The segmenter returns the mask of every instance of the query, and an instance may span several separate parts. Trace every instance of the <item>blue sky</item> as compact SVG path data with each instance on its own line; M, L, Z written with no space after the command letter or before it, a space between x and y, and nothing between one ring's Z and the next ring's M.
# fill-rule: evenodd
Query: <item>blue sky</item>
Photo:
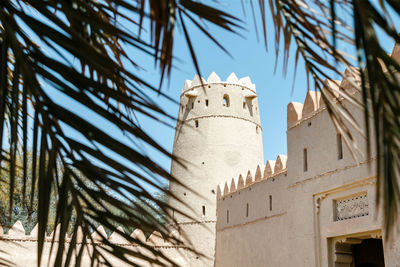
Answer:
M263 134L264 157L265 161L270 159L274 160L278 154L287 154L286 133L287 126L286 119L286 106L290 101L304 102L307 89L307 79L304 69L303 61L299 60L296 77L294 81L294 63L295 47L291 47L291 57L287 74L283 76L282 65L283 54L278 57L279 63L275 74L274 69L276 60L272 21L268 18L267 24L268 32L268 51L266 51L261 32L261 24L258 17L257 25L259 39L257 36L251 12L248 4L245 17L242 9L241 0L222 2L223 10L244 20L245 30L239 31L241 36L230 33L215 27L209 27L210 33L231 53L232 57L226 54L214 44L202 33L190 24L189 31L200 66L201 75L206 78L214 71L224 80L234 71L239 78L249 76L257 88ZM185 80L191 80L196 73L182 31L177 30L174 54L183 62L177 62L168 82L162 87L162 91L178 101ZM166 127L144 118L141 123L148 133L170 151L172 151L174 134L174 129ZM144 74L153 84L157 85L159 81L159 75L152 60L143 61L147 66L148 72ZM171 114L177 116L179 106L156 98L165 109ZM169 170L170 166L170 160L150 150L151 155L165 168ZM390 53L394 43L390 41L382 42ZM354 55L354 51L349 51L349 48L341 47L343 51ZM341 79L337 75L332 79ZM254 168L257 166L248 166Z
M272 21L267 18L268 51L266 51L261 32L261 24L257 15L258 37L255 28L249 4L244 15L241 0L234 0L219 4L223 10L243 20L245 29L239 31L240 35L233 34L221 29L209 25L209 32L231 53L232 58L224 52L192 24L187 25L194 48L199 62L202 75L206 78L214 71L224 80L228 77L231 72L235 72L239 78L249 76L257 89L261 121L263 129L264 160L275 159L277 154L287 154L286 137L286 106L290 101L303 102L307 91L307 80L303 62L299 60L296 79L293 80L295 50L292 45L287 76L282 75L282 54L278 57L279 63L275 74L274 69L276 60ZM175 66L169 79L165 80L161 89L166 94L178 101L185 80L192 80L196 72L181 29L177 28L174 46ZM144 130L148 133L166 149L172 152L174 133L173 127L168 127L145 117L139 116L140 123ZM128 49L128 54L134 61L144 68L144 70L131 69L135 73L142 77L154 86L158 86L160 79L160 73L152 58L134 49ZM104 123L88 110L83 109L79 106L71 103L72 110L106 130L112 136L125 140L111 123ZM153 94L149 94L170 114L176 117L178 112L178 105ZM170 169L170 159L146 146L148 154L163 167L168 170ZM65 101L55 89L47 88L56 102ZM384 42L389 53L394 43L390 42ZM257 8L254 13L259 14ZM174 125L173 121L167 122ZM79 134L70 132L71 135ZM334 75L333 79L339 79ZM248 166L254 168L257 166Z
M260 39L258 40L251 14L248 8L244 17L240 1L230 1L224 5L224 10L245 19L246 30L240 31L241 36L230 33L215 27L209 27L210 31L232 55L233 59L220 49L192 25L190 29L191 37L200 66L201 73L206 79L214 70L224 81L233 71L239 78L249 76L256 85L260 110L261 121L263 128L263 136L264 156L265 160L275 159L278 154L286 154L286 106L291 101L303 102L307 89L307 84L305 72L302 67L303 62L299 61L295 82L292 92L293 80L294 60L290 61L287 76L285 78L282 72L282 64L278 64L277 72L273 74L276 60L273 39L273 32L272 21L268 30L269 40L267 53L261 34L261 23L257 23ZM179 30L175 42L175 55L184 61L176 63L177 69L173 70L168 84L164 84L162 90L178 101L185 79L191 80L196 73L185 40ZM174 130L152 122L146 119L141 119L142 126L168 150L172 151L173 144ZM178 106L158 99L167 111L176 116L178 112ZM151 65L147 66L150 71L145 75L157 85L158 79L158 73ZM157 156L160 164L169 170L170 160L164 157ZM291 50L294 58L294 49ZM279 56L280 63L283 57Z

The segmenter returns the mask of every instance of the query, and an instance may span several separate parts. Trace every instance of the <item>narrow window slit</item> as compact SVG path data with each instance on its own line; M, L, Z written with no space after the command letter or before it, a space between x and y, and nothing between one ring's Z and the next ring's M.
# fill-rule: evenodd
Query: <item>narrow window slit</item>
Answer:
M250 216L249 215L249 205L250 204L246 203L246 217Z
M206 214L206 209L204 205L202 207L202 213L204 217Z
M269 210L272 211L272 195L269 195Z
M337 146L338 160L343 159L343 151L342 142L342 138L341 134L337 134Z
M303 153L303 168L304 172L308 171L308 159L307 150L308 149L304 148Z
M199 123L198 120L195 120L195 127L198 128L199 127Z

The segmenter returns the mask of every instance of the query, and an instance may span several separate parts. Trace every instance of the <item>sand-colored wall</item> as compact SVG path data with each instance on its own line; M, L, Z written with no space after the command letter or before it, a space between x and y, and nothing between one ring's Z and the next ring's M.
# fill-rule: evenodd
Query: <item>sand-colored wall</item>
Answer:
M218 209L216 251L216 266L287 266L287 233L287 199L285 199L285 195L280 193L280 188L285 188L287 185L287 177L285 171L267 178L265 177L261 182L251 183L243 188L238 190L234 193L225 195L218 200ZM272 200L272 206L270 203L270 195ZM227 217L229 211L229 222Z
M192 260L194 254L183 244L177 244L170 239L164 239L159 232L155 232L146 240L141 229L136 229L132 234L138 241L138 243L130 243L115 232L108 237L108 241L138 254L137 256L125 255L128 259L138 266L173 266L173 263L178 264L182 266L194 266ZM29 235L25 235L24 229L21 223L17 221L7 234L3 234L0 228L0 265L9 263L12 266L22 267L29 266L37 266L37 252L38 248L36 227ZM93 246L96 246L98 251L104 255L108 262L115 266L133 266L126 264L115 256L107 252L110 247L101 242L101 238L97 235L93 234L94 245L88 238L86 242L81 261L82 266L90 266ZM56 231L54 246L51 250L53 237L54 233L47 237L45 241L42 256L41 266L53 266L56 256L56 250L59 244L57 230ZM145 246L150 246L173 262L169 262L156 255ZM153 265L141 257L146 257L150 259L157 259L161 261L163 265ZM64 260L68 250L71 238L66 236ZM81 249L83 237L78 235L77 239L78 243L76 252ZM77 252L72 257L72 261L69 266L75 266L77 256ZM103 259L100 256L100 265L93 266L106 266ZM174 234L175 238L180 239L179 235ZM102 233L106 236L103 229L99 228Z
M355 138L363 154L359 154L356 161L343 141L343 158L339 160L338 153L337 134L327 111L322 103L319 95L309 91L304 104L288 104L288 127L287 136L288 150L287 171L275 177L273 174L258 181L242 189L228 188L220 187L221 194L217 202L217 231L216 266L351 266L351 251L341 252L339 248L348 247L367 238L382 238L384 242L385 266L400 266L400 237L395 230L390 241L386 242L382 227L382 215L376 203L376 183L375 152L373 148L369 158L366 152L365 140L352 129ZM280 215L275 217L265 209L261 209L262 204L268 206L266 195L273 195L273 208ZM360 122L363 118L362 111L344 102ZM246 217L243 210L247 203L251 203L250 216ZM307 149L307 170L304 169L304 149ZM341 220L337 219L344 214L354 216ZM229 223L225 220L229 209L230 218ZM359 127L364 127L362 122Z

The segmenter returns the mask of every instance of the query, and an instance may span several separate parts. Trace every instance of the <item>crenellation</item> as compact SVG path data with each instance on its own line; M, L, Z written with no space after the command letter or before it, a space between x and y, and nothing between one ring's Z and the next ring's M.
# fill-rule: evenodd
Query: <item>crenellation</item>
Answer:
M38 237L38 225L37 223L31 231L29 237L34 238L32 239L37 239Z
M238 78L234 72L232 72L228 77L226 81L226 83L237 84L239 83L239 79Z
M225 183L221 185L221 184L217 186L217 198L219 199L228 195L239 191L263 180L277 176L287 171L287 155L278 155L276 160L267 160L266 165L261 167L257 164L254 177L253 177L251 169L247 171L246 180L241 173L236 181L233 177L231 180L225 181ZM264 169L263 175L261 170Z
M216 85L220 84L224 86L224 87L229 86L236 86L245 89L243 93L245 97L252 98L257 97L255 84L253 84L249 76L244 77L240 79L233 72L229 75L225 81L222 81L220 77L213 71L206 80L202 77L200 77L197 73L192 80L186 80L182 90L182 94L189 97L195 97L199 93L195 90L204 86Z
M201 86L202 85L206 84L206 82L204 78L199 76L200 75L196 74L193 79L191 83L191 87Z
M183 92L184 92L192 87L192 81L188 80L187 79L184 83L184 85L182 91Z
M324 82L323 90L324 90L329 98L330 99L334 101L339 98L340 94L339 93L340 88L341 80L334 80L326 79ZM322 94L320 98L319 107L320 109L324 107L325 107L325 102L322 96Z
M245 76L247 77L244 77L240 79L239 79L238 83L245 86L250 87L254 87L254 84L252 82L250 77L249 76Z
M130 237L133 237L131 238L136 239L142 243L145 243L146 242L146 238L142 230L138 228L136 229L131 233Z
M275 164L275 160L267 160L264 171L263 179L266 179L274 174Z
M325 107L325 103L320 91L313 91L309 90L307 92L304 104L297 102L290 102L287 106L287 121L288 129L294 126L303 121L308 119L320 111ZM340 99L340 90L345 90L350 91L354 82L358 83L359 80L355 74L357 70L354 68L349 68L345 71L343 80L332 80L326 79L324 82L323 89L327 94L329 98L335 101L335 99Z
M246 187L254 183L252 175L250 171L251 170L248 170L246 178L245 185Z
M61 228L61 224L59 223L47 238L47 239L56 241L56 242L60 241L59 237ZM68 235L66 235L66 238L68 238Z
M302 116L303 118L308 117L312 115L319 109L319 105L321 94L321 92L317 91L312 91L308 90L306 96L302 112Z
M107 239L107 235L105 230L103 226L101 225L99 226L98 226L96 230L91 234L91 237L94 242L100 242L104 240L105 239Z
M162 235L159 231L153 231L153 233L149 236L147 240L147 244L151 246L163 246L165 244L164 239Z
M20 220L16 221L12 227L8 230L7 235L11 237L24 237L25 235L25 230L21 222L19 221Z
M207 79L207 83L220 83L221 81L220 77L214 72L212 72Z
M224 185L223 195L226 195L230 193L229 191L229 187L227 181L226 181Z
M234 178L232 178L231 181L230 190L228 191L233 192L235 192L237 187L236 188L236 183Z
M347 67L343 75L343 78L340 84L340 90L345 91L349 94L353 94L357 92L360 92L361 80L361 76L360 69L355 67Z
M282 171L287 168L287 156L285 155L280 155L282 154L278 155L276 160L275 162L274 173L278 173Z
M309 90L307 92L304 104L296 102L290 102L287 106L287 124L289 129L311 118L325 108L326 105L320 91L313 91ZM360 69L355 67L348 67L343 74L342 80L333 80L327 79L324 81L323 88L324 91L331 100L335 101L344 99L342 98L344 93L352 95L360 91L361 79Z
M126 234L125 233L125 232L121 226L118 226L116 230L110 235L109 240L111 243L118 244L129 244L129 241L124 238L120 233Z
M294 102L290 102L287 106L287 120L288 128L293 124L301 120L302 119L303 105L302 103Z
M255 180L254 178L255 182L256 182L260 181L262 178L261 169L260 165L257 165L255 176Z
M223 188L223 184L219 184L218 186L217 184L217 199L220 199L223 195L223 190L224 192Z
M239 190L245 187L245 182L242 175L240 174L238 179L237 190Z
M151 246L170 246L175 247L178 243L182 243L184 239L177 230L172 230L168 236L168 244L165 240L161 232L155 230L150 235L147 240L142 230L138 228L131 233L130 237L139 241L138 244L142 243ZM115 244L137 246L137 243L131 243L119 233L126 233L120 225L115 229L108 238L106 232L102 225L99 225L96 230L93 231L90 236L94 243L102 243L105 239ZM29 241L38 241L37 233L38 225L36 225L29 235L25 235L25 230L21 222L17 221L9 230L7 234L0 233L0 240ZM59 236L60 234L61 224L58 224L51 234L45 237L45 242L60 242ZM77 243L81 243L84 235L81 227L79 227L77 231ZM65 242L71 242L71 237L70 239L66 233ZM88 237L86 242L91 242Z
M142 230L136 228L130 236L137 240L130 242L121 236L119 232L123 232L122 227L119 226L108 238L103 226L100 226L90 234L90 238L84 238L81 226L78 231L76 242L79 250L80 244L85 241L86 247L81 257L81 266L90 266L94 247L102 250L102 253L109 251L109 253L103 254L113 266L132 266L119 260L119 256L113 255L114 248L110 246L110 242L114 245L124 247L124 256L136 263L135 266L189 266L188 263L197 256L188 246L184 238L180 235L178 230L171 231L168 235L168 240L165 240L162 234L158 231L153 231L150 235L147 240ZM0 234L0 256L2 260L5 259L15 266L35 266L37 263L37 255L38 245L37 230L33 230L30 235L25 235L26 232L19 220L7 234ZM52 233L44 238L41 266L50 266L54 264L57 248L59 245L60 225L59 223ZM157 256L160 260L162 255L176 263L174 264L167 263L159 265L155 265L152 263L147 263L145 259L155 259ZM65 248L70 247L71 238L64 238ZM69 250L66 249L63 255L64 259ZM73 258L72 263L68 266L76 266Z

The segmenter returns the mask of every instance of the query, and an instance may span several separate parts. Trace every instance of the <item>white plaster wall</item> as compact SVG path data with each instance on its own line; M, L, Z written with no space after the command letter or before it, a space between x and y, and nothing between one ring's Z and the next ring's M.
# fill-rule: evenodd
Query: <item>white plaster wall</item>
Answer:
M170 203L192 216L196 216L199 220L208 219L215 220L215 186L229 177L235 176L240 172L263 162L262 136L257 99L250 100L245 98L245 93L252 90L243 86L232 84L214 83L206 84L204 89L200 86L184 91L181 97L181 105L185 108L179 110L179 118L182 122L177 124L173 153L177 157L184 160L185 167L173 161L171 168L171 174L190 189L189 190L179 186L175 183L171 183L170 190L185 201L193 210L179 204L172 199ZM223 95L228 95L230 99L230 107L223 106ZM189 98L184 95L186 91L196 90L197 96ZM202 205L206 205L206 217L202 215ZM181 220L186 220L177 214L174 219ZM208 107L204 102L208 98ZM194 124L198 120L198 129ZM247 103L243 109L243 102ZM192 110L191 106L192 101L194 105ZM194 189L196 193L189 191Z
M212 266L215 250L216 193L216 185L224 181L226 177L236 176L240 171L245 170L257 164L263 164L262 129L260 123L258 104L254 85L248 84L243 84L231 75L226 82L216 81L205 83L203 88L197 77L188 88L184 88L182 94L174 143L173 154L184 161L185 167L176 162L172 162L171 169L171 174L179 180L184 186L171 182L170 187L171 192L181 199L185 204L180 203L172 198L168 201L170 205L192 217L191 219L176 213L173 216L183 233L187 235L188 243L192 244L194 249L206 255L210 260L200 256L200 260L205 260L204 266ZM224 95L229 96L229 106L224 105ZM203 205L205 209L205 216L203 212Z

